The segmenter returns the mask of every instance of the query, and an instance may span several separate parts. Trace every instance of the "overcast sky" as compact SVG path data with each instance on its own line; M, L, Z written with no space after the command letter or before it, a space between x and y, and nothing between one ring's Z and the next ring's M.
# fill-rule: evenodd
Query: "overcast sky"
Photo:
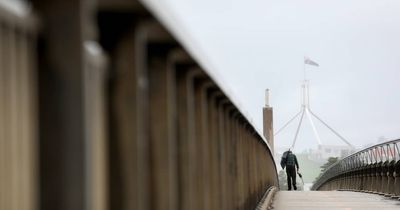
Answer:
M274 108L275 131L300 110L300 86L303 75L303 56L306 55L320 64L319 68L308 67L307 73L311 82L311 107L313 111L355 145L363 145L376 142L381 135L389 139L400 138L400 0L392 0L245 0L160 0L167 4L178 19L214 64L220 75L244 106L254 120L257 127L262 128L262 107L264 103L264 88L271 89L271 104ZM300 150L317 145L307 120L301 131L296 149ZM275 138L277 146L289 145L293 139L297 121ZM321 136L322 142L326 144L341 144L340 140L334 136L319 123L315 122Z

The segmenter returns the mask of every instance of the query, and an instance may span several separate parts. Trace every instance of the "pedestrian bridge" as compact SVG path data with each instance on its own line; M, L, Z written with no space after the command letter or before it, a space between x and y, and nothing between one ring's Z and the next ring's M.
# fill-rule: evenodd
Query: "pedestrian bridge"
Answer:
M269 207L280 210L293 209L391 209L398 209L400 205L400 175L400 152L399 150L400 140L394 140L372 146L357 152L339 161L328 168L317 180L310 191L301 192L297 191L278 191L270 190L271 193L265 197L264 202L260 204L260 209Z
M353 154L332 166L320 177L313 187L314 192L292 192L278 191L278 177L272 150L273 142L258 131L244 110L215 72L213 66L173 15L159 0L32 0L28 1L0 1L0 210L229 210L276 209L354 209L390 209L400 205L395 197L400 195L399 140L384 143ZM271 136L272 124L271 120L268 128L265 136ZM265 113L272 118L272 108Z

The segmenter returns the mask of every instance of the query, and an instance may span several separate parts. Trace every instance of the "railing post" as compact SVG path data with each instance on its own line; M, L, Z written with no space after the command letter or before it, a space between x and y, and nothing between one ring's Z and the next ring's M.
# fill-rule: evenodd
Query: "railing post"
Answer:
M216 103L217 93L217 89L209 90L208 105L208 111L209 109L208 115L209 131L210 151L210 162L209 167L211 180L210 181L211 189L210 196L211 206L211 210L215 210L219 209L219 197L220 190L218 186L218 145L217 120Z
M388 178L387 187L386 186L387 190L386 193L389 195L394 195L395 179L395 173L394 175L395 169L395 165L396 161L394 160L392 160L388 165L388 170L387 174Z
M373 192L377 192L378 178L379 178L378 175L379 177L378 170L378 164L380 163L374 163L372 169L372 180L371 187L372 185L371 190Z
M91 41L87 41L84 43L85 53L85 66L84 73L85 93L84 97L85 111L85 120L86 132L85 136L87 145L86 150L88 154L86 157L86 169L88 185L86 208L91 209L105 210L108 209L108 160L108 151L107 153L108 143L107 116L106 95L104 91L106 88L106 82L108 78L108 59L97 42Z
M85 65L83 45L84 41L93 39L95 35L91 33L94 26L89 11L94 8L90 1L73 0L69 1L53 0L32 0L32 6L40 15L42 22L39 50L39 78L40 124L40 176L41 180L40 193L40 209L47 210L82 210L87 208L87 200L89 196L89 185L86 167L86 159L88 155L86 136L88 131L86 125L86 116L84 102L85 87L84 78L84 69Z
M394 192L395 196L400 196L400 160L398 160L395 165L394 178L395 176L394 189L395 189Z
M371 163L368 165L367 184L366 182L367 186L367 190L368 192L372 192L373 190L374 175L374 171L373 167L374 165L375 164Z
M148 67L149 87L149 122L154 122L149 124L149 135L151 147L151 172L153 175L151 177L152 189L151 210L168 210L177 209L178 205L178 189L177 189L179 177L177 171L178 166L177 155L178 151L177 142L177 126L175 121L177 110L177 105L175 100L177 92L175 83L176 83L174 65L169 58L169 54L175 44L172 38L156 21L143 22L140 28L146 35L147 54L146 63Z
M37 67L36 63L37 57L37 19L31 10L27 9L25 2L16 2L21 4L18 13L9 6L10 1L4 1L0 3L0 117L0 187L0 209L15 210L38 209L39 205L37 191L39 190L37 182L38 176L38 151L37 90Z
M381 168L382 167L381 171L382 181L380 189L380 193L382 194L386 194L388 192L387 189L387 184L389 180L388 173L389 162L387 159L384 163L383 161Z

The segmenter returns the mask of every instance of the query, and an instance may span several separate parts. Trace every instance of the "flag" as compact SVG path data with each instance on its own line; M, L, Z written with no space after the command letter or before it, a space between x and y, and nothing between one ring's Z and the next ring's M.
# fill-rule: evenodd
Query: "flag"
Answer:
M304 63L310 65L317 66L318 68L319 64L313 61L309 58L308 57L304 57Z

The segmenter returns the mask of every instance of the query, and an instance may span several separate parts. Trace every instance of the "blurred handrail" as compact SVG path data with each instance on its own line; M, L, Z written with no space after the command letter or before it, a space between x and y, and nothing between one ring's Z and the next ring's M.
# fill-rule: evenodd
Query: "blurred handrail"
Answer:
M33 11L30 4L24 1L14 1L0 0L0 23L9 26L15 27L19 29L25 29L25 31L29 31L36 32L39 26L39 20Z

